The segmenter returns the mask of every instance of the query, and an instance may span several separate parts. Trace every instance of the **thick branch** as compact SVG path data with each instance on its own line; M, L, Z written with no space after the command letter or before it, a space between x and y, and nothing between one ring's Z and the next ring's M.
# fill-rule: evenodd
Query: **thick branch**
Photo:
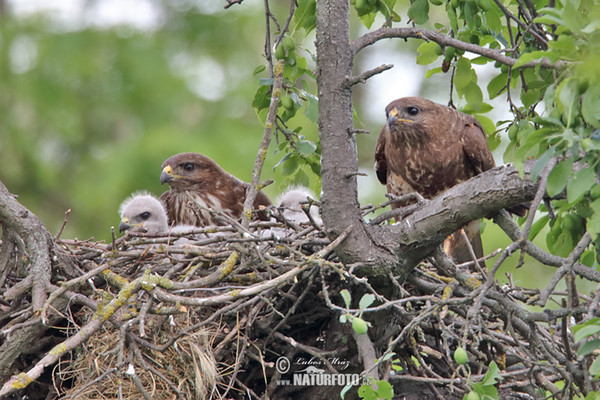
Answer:
M28 251L28 255L31 262L30 271L30 275L32 278L32 303L34 311L39 311L46 300L47 294L47 287L50 281L51 269L51 254L53 246L53 240L43 224L36 216L18 202L14 196L10 193L4 185L0 181L0 219L4 229L11 230L17 234L23 240Z
M428 255L451 234L467 223L477 219L491 216L501 209L530 201L535 196L537 185L529 180L520 178L517 170L511 166L503 166L492 169L456 186L439 196L433 199L410 215L401 222L389 228L398 242L393 251L403 260L408 272L413 265Z
M353 54L357 54L360 50L375 43L380 40L390 38L413 38L433 41L437 43L441 46L447 46L477 54L509 66L513 66L517 61L517 59L505 55L502 50L492 49L469 43L448 36L436 31L419 28L388 28L384 27L366 34L358 38L352 42L351 46ZM539 61L534 61L524 64L519 68L528 68L540 65L545 68L561 69L565 66L565 62L560 62L551 63L546 59Z

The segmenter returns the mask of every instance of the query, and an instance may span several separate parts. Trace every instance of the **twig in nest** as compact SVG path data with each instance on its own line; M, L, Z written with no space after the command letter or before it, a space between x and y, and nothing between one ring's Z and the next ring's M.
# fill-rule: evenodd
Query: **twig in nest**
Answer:
M68 217L71 212L71 209L69 209L63 214L65 215L64 220L58 232L55 236L54 240L57 241L58 241L68 221Z

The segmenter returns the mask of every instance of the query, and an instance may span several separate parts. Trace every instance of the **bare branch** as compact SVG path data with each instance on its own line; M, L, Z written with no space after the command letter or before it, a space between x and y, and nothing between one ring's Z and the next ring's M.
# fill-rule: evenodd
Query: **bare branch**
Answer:
M281 94L283 75L283 70L284 66L283 61L279 61L274 67L274 83L271 95L271 100L267 117L264 128L263 137L257 155L253 170L251 183L247 191L243 207L242 222L242 226L247 230L252 216L252 212L254 201L258 192L262 188L259 187L260 177L271 139L273 128L276 122L277 112L277 108Z
M393 68L393 64L383 64L373 69L366 71L362 73L358 76L347 77L344 86L349 88L359 83L366 83L367 80L373 76L374 76L392 68Z
M366 47L375 43L380 40L390 38L411 38L434 41L441 46L448 46L480 55L509 66L513 66L516 63L517 59L505 55L502 50L492 49L469 43L448 36L436 31L419 28L386 28L384 27L366 34L358 38L351 43L351 47L353 54L357 54L361 50ZM562 69L568 64L560 61L559 62L551 63L546 59L539 61L533 61L520 66L520 68L531 68L539 64L543 68Z

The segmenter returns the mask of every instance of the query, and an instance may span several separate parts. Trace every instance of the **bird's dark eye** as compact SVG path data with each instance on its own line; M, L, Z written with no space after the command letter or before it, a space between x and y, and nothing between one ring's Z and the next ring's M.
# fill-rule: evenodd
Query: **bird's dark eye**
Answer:
M151 214L150 213L150 212L144 212L140 214L140 217L144 220L150 219L149 218Z
M190 172L194 171L195 167L195 164L191 163L186 163L183 165L183 169L188 172Z
M419 112L419 108L412 106L408 106L410 107L407 107L406 112L409 114L407 115L413 116L417 115Z

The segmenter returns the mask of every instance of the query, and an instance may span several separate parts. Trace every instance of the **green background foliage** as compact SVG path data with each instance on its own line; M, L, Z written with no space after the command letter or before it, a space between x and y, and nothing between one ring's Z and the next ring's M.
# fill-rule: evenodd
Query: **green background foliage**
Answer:
M263 10L258 4L207 13L197 7L177 7L175 3L165 2L161 4L162 23L148 30L126 25L108 26L85 26L80 29L68 29L45 15L15 16L7 12L0 27L0 105L3 116L0 120L0 151L2 162L0 178L25 205L38 215L52 232L58 232L67 209L72 209L64 237L110 239L110 226L118 225L118 204L133 191L146 190L157 195L166 189L159 184L160 166L165 159L178 152L192 151L206 154L241 179L249 181L263 127L251 103L261 75L253 75L253 68L265 64ZM283 179L291 171L298 173L302 166L272 169L284 155L274 140L262 178L277 181L265 190L273 199L292 179ZM315 140L317 136L315 125L306 124L305 134ZM311 184L318 193L317 180L306 175L305 184Z
M289 184L304 184L319 193L319 146L316 126L317 102L314 75L315 0L301 0L286 34L277 41L280 31L271 23L271 36L266 49L263 3L248 1L228 9L196 6L187 2L159 2L160 18L151 28L85 23L73 28L43 14L18 15L7 11L2 17L0 54L0 106L4 112L0 122L1 181L55 233L60 228L65 210L72 210L63 236L110 240L110 227L118 224L117 205L134 190L146 190L158 195L165 189L159 185L160 163L175 152L194 151L205 153L242 180L249 180L268 107L272 81L265 56L285 61L284 88L278 114L283 128L271 145L262 178L276 181L264 190L274 199ZM383 109L374 109L369 99L383 81L388 90L373 96L386 102L405 95L421 95L446 104L451 97L458 108L478 117L486 129L498 163L511 162L521 165L528 158L539 158L538 173L555 156L560 159L549 177L548 192L555 195L566 189L566 198L556 204L557 219L551 219L543 209L532 231L537 243L562 256L571 252L587 226L597 244L600 227L600 193L597 184L600 137L598 52L600 8L595 0L557 2L556 8L546 8L547 1L533 1L539 13L535 21L546 34L547 49L530 34L520 35L515 24L507 28L503 12L490 0L397 0L353 0L353 37L382 25L421 26L449 34L465 42L493 48L512 48L507 54L520 60L512 68L481 56L420 40L384 42L360 53L356 61L356 74L404 53L407 63L395 67L406 72L399 78L386 72L354 88L356 125L373 133L358 136L360 169L370 175L359 179L360 202L382 202L385 188L377 183L372 172L374 141L383 122ZM487 224L484 239L486 252L507 245L510 241L492 224ZM552 62L574 62L574 68L554 70L537 67L516 71L515 66L544 58ZM529 268L513 271L517 280L540 276L528 259ZM283 22L288 12L288 4L271 4L273 14ZM592 267L597 266L595 250L590 249L583 260ZM516 13L514 0L501 3ZM406 89L411 80L421 84Z

